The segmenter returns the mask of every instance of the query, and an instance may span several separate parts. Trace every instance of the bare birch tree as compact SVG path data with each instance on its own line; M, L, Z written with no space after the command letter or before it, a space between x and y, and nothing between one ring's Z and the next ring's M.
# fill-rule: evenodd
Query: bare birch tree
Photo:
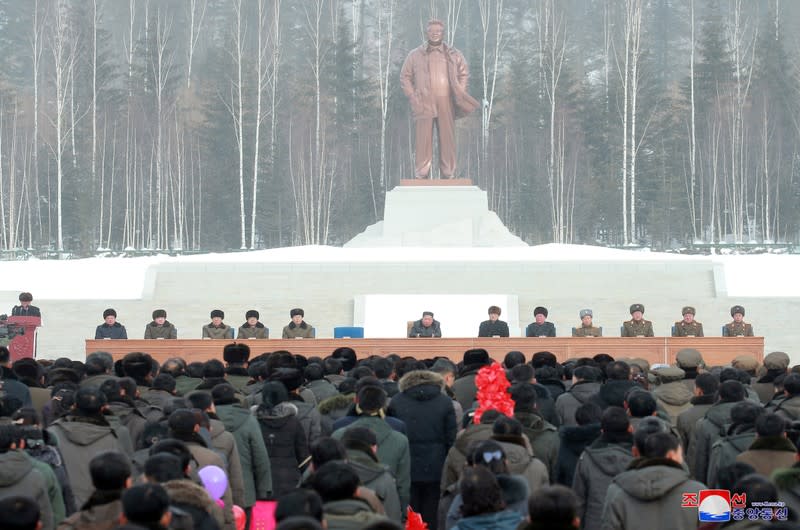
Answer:
M203 25L207 7L207 0L188 0L188 9L189 27L187 45L187 67L186 84L187 88L191 88L192 70L194 53L197 46ZM261 3L259 0L259 9L261 9Z

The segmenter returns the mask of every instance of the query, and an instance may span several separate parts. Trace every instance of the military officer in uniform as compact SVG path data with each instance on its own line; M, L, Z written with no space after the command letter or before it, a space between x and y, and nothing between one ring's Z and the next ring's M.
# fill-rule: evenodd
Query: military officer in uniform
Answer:
M672 337L702 337L704 336L702 323L695 320L694 319L696 311L694 307L686 306L682 310L683 320L675 322L672 332Z
M581 327L573 328L572 333L572 337L598 337L602 336L602 329L598 327L593 326L592 322L593 314L591 309L582 309L579 313L582 322Z
M634 304L630 306L631 320L623 322L621 334L622 337L654 337L652 322L644 319L643 320L644 308L643 304Z
M736 305L731 308L730 313L734 320L723 327L723 336L727 337L740 336L754 336L752 325L744 322L745 308L740 305Z

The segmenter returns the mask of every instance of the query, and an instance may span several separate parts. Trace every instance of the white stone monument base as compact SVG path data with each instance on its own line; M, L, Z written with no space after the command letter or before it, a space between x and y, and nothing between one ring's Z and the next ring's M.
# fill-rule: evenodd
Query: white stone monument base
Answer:
M344 247L503 247L528 246L525 242L510 232L495 213L489 210L487 193L475 186L399 186L387 193L383 221L374 224L345 244Z

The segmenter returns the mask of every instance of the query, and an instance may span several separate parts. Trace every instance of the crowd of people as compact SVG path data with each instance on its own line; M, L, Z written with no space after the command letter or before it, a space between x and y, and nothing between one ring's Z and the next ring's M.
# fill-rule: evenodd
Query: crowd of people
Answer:
M176 357L160 363L144 352L131 353L115 361L107 352L90 353L85 361L21 359L11 363L8 350L0 347L0 516L2 528L89 529L236 528L238 507L242 508L242 525L266 517L262 505L272 505L279 529L395 529L419 516L432 529L581 529L697 528L699 508L687 506L685 497L713 487L745 496L747 504L724 528L749 528L798 518L800 507L800 468L797 445L800 432L800 371L782 351L768 354L761 363L749 356L736 357L729 367L706 367L699 350L680 350L675 366L651 365L641 359L615 359L606 353L559 363L551 352L538 352L528 359L521 352L509 352L500 364L481 349L467 350L458 365L445 358L423 359L393 355L357 359L354 349L342 347L325 357L304 357L281 350L252 357L247 343L225 344L221 360L187 363ZM223 471L226 482L216 501L205 478L212 465ZM504 396L492 396L483 385L489 372Z
M210 314L210 322L202 327L201 338L218 339L257 339L269 339L269 328L260 322L260 313L253 308L245 313L245 322L234 332L234 328L223 322L225 315L221 309L213 309ZM654 336L653 323L643 318L645 306L637 303L630 306L631 319L623 322L619 330L622 337ZM144 339L177 339L177 328L167 320L167 312L163 309L155 309L152 314L152 321L145 326ZM441 323L435 319L433 311L423 311L421 319L409 323L408 338L429 338L442 337ZM290 322L282 330L282 339L314 338L316 334L314 327L304 321L305 311L299 307L290 311ZM675 337L704 337L703 324L695 320L696 312L695 307L685 306L682 310L682 319L673 324L671 334ZM510 337L509 325L500 319L501 308L494 305L488 308L488 320L480 322L477 337ZM128 339L127 330L117 319L117 313L112 307L103 312L104 323L96 327L95 339ZM556 337L556 328L552 322L547 321L548 309L539 305L534 310L534 321L525 328L525 337ZM744 321L745 309L740 305L734 305L729 312L733 320L722 327L722 336L753 336L753 326ZM579 315L582 323L571 330L572 337L598 337L603 335L602 327L594 326L592 309L581 309Z

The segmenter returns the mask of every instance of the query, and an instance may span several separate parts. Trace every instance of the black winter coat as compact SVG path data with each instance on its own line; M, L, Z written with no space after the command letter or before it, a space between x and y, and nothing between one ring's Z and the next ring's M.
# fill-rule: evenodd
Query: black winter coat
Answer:
M270 461L272 477L272 492L273 498L277 498L295 489L300 481L301 475L297 466L309 456L309 450L304 429L297 416L297 409L295 405L285 401L269 410L263 406L259 407L256 414Z
M561 439L561 443L558 453L557 470L555 482L566 486L571 487L578 460L585 449L601 435L600 423L578 426L564 426L560 427L559 432Z
M411 482L440 482L446 455L455 440L457 430L453 405L450 398L443 393L444 381L440 375L426 370L415 370L403 376L399 382L400 392L391 401L389 413L405 422L411 459Z

